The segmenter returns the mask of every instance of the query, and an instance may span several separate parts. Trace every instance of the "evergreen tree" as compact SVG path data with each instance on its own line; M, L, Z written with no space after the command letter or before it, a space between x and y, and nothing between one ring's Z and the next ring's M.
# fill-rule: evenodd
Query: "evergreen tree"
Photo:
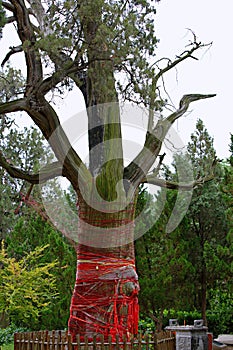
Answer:
M231 187L230 168L219 164L215 167L216 177L213 181L200 184L195 188L188 212L175 230L170 233L168 222L176 223L176 219L171 221L172 213L177 218L182 216L185 197L180 197L178 209L174 212L174 204L177 200L178 191L170 190L161 190L157 195L157 199L154 203L154 210L161 213L158 219L149 232L136 242L136 259L141 289L141 311L144 317L149 315L158 323L157 328L162 325L163 309L171 309L176 318L180 311L191 312L202 311L203 318L207 317L210 329L216 334L230 329L230 321L232 313L231 299L232 293L232 241L229 226L232 221L231 208L232 197L228 191ZM196 133L192 135L189 150L195 172L209 175L213 170L213 163L215 159L215 152L213 146L213 140L209 135L202 122L198 120ZM178 174L176 170L188 172L186 155L178 154L174 158L173 165L175 172L166 167L163 176L171 181L178 181ZM142 206L148 195L144 190L139 196L138 203ZM155 216L153 210L149 214L152 221ZM166 196L166 202L163 208L163 197ZM163 209L158 208L159 204Z
M187 213L190 224L187 238L190 243L190 251L193 251L190 255L190 260L195 268L195 284L197 296L196 303L197 308L201 308L202 317L207 325L206 311L207 305L208 291L215 286L218 281L223 282L226 276L229 271L228 266L228 261L230 253L226 238L227 236L227 223L225 213L226 209L222 193L220 189L220 183L222 179L221 171L216 172L216 179L206 183L194 189L192 201ZM188 150L192 160L195 173L206 173L211 172L216 156L213 144L213 140L209 135L201 120L198 120L195 133L191 137L191 141L188 146ZM221 167L216 167L217 171Z
M233 304L233 267L233 218L233 165L232 161L233 149L233 138L231 134L230 155L228 161L223 162L221 167L223 172L223 177L221 183L221 190L225 205L226 210L225 213L227 228L226 242L225 246L221 248L222 254L224 256L228 266L228 274L224 273L225 270L221 271L221 280L216 280L216 287L211 290L210 297L210 310L207 315L213 319L219 320L215 332L216 334L225 333L230 333L233 326L232 322Z
M8 127L11 122L3 119L1 136L5 136L1 138L0 144L4 152L5 161L12 166L21 167L25 173L29 171L37 170L40 164L51 159L51 153L47 151L40 134L34 127L26 128L26 127L21 131L17 130L12 126L9 130ZM29 188L28 183L22 180L14 179L8 174L4 168L0 168L0 188L1 192L0 203L0 239L6 238L6 236L14 226L19 218L15 215L22 199L20 195L24 194L25 196ZM20 209L22 214L26 207ZM34 196L36 196L36 189L34 189ZM0 152L0 159L2 156Z
M156 327L159 331L163 324L163 318L164 310L172 309L177 311L182 310L191 311L194 307L194 290L193 277L195 270L189 258L190 252L190 247L187 235L189 228L189 222L187 216L183 217L185 212L184 205L187 199L183 195L178 197L178 191L162 189L156 196L154 200L153 210L149 214L152 221L156 217L157 221L145 235L135 242L137 268L141 287L140 300L141 310L143 317L150 315L152 319L156 322ZM163 175L171 181L177 181L177 173L173 173L167 166ZM173 165L176 170L176 162L183 161L185 156L177 155ZM139 203L143 202L143 198L149 194L143 192L139 196ZM175 203L178 199L179 203L178 210L173 212ZM172 224L174 228L172 231L168 230ZM185 172L189 171L186 165ZM164 206L164 198L167 199ZM187 161L182 163L187 165ZM177 226L179 221L181 221L178 227ZM143 218L147 221L149 218Z
M232 167L233 165L233 134L231 134L231 144L229 145L230 149L229 147L230 151L230 159L229 160Z
M4 114L25 111L39 128L45 138L50 144L57 159L43 168L43 181L62 174L70 181L78 198L79 231L76 235L78 258L78 273L70 311L69 330L73 337L78 333L92 337L97 330L107 338L109 334L133 334L137 332L137 305L138 283L134 265L134 218L138 187L142 182L161 183L153 174L147 175L159 155L165 137L172 124L185 113L191 103L214 95L191 94L183 96L178 107L166 118L161 119L155 125L154 114L163 108L164 104L159 91L160 80L164 74L188 58L192 58L197 51L206 46L194 39L188 49L162 66L163 62L155 56L157 40L154 34L154 16L156 11L154 3L148 0L132 0L123 2L112 0L83 1L79 2L72 0L67 1L49 0L45 3L39 0L10 0L3 3L15 22L20 45L7 53L4 62L14 54L20 51L24 53L27 74L23 94L0 105L0 113ZM73 148L62 127L58 116L48 98L48 93L56 91L63 93L66 88L71 88L72 84L82 91L87 110L90 159L87 166ZM128 165L124 166L119 99L135 101L150 109L144 147ZM29 171L27 173L9 164L3 155L0 163L11 175L26 180L32 184L39 182L42 177ZM173 182L172 187L178 188Z
M2 151L0 151L0 161L7 164L11 165L15 170L19 167L26 173L30 171L37 171L42 164L52 160L52 155L46 146L41 135L35 127L24 128L18 129L16 122L10 115L2 115L0 119L0 147ZM29 185L21 179L17 179L17 176L11 177L12 173L8 174L5 169L1 167L0 170L0 189L1 193L0 202L0 239L5 238L16 223L18 218L15 214L15 212L21 200L21 194L27 192ZM15 70L11 67L8 64L4 73L3 71L0 76L0 85L1 89L0 94L0 100L3 102L10 102L16 96L21 95L23 86L25 82L20 70Z

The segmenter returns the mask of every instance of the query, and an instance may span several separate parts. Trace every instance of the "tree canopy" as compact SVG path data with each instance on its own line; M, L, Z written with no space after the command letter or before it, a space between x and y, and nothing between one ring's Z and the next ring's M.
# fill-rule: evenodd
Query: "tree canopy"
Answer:
M156 49L157 39L154 34L154 25L155 5L149 1L126 1L122 3L115 1L84 1L80 4L75 1L47 1L46 5L40 1L3 1L3 6L9 15L5 22L15 22L21 44L16 47L12 45L2 64L13 55L23 51L27 68L27 76L20 95L15 96L0 105L0 114L25 111L40 129L55 153L57 161L45 167L40 177L40 182L60 174L68 178L77 192L81 184L91 181L91 173L97 175L97 186L102 196L107 198L114 195L116 183L123 178L136 186L142 181L157 182L151 178L144 178L159 154L164 138L171 125L186 112L191 102L214 95L188 94L181 99L179 108L164 120L154 125L153 113L161 109L164 103L160 96L159 82L165 73L183 61L194 56L195 52L206 46L194 37L190 47L173 60L161 59L156 58ZM115 102L120 98L142 104L150 108L151 114L144 148L132 162L124 169L122 161L122 144L114 142L114 150L118 149L117 160L113 155L112 147L108 147L108 151L90 152L89 171L73 148L60 125L59 117L48 100L47 94L55 89L61 92L73 83L82 91L87 107L109 102ZM94 110L96 112L89 112L89 145L90 151L98 144L115 139L121 137L119 125L120 121L117 110L112 113ZM22 171L17 164L17 169L6 163L2 154L1 164L12 176L19 177L33 183L39 182L39 175ZM151 158L145 162L147 149L151 152ZM104 165L100 170L97 161ZM49 74L45 69L49 65ZM116 126L110 128L108 124ZM139 168L143 167L143 173ZM104 182L105 186L100 186Z

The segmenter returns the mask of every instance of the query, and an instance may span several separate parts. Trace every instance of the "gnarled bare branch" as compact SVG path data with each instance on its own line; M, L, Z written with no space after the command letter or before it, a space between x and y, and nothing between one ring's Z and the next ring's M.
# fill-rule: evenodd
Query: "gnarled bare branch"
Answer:
M159 161L157 165L152 171L154 177L157 176L160 170L163 163L163 161L166 155L166 153L161 154L163 155L159 155Z
M165 73L169 71L182 62L189 58L196 59L198 59L197 58L193 56L193 53L201 48L208 47L212 45L212 43L204 44L200 42L197 42L195 36L194 38L194 42L193 42L188 46L192 46L190 50L186 50L178 56L177 57L174 61L171 61L169 58L168 61L167 66L159 70L159 73L155 76L155 80L158 81ZM152 65L151 68L155 65L157 66L158 62L162 61L160 60L159 60Z
M16 178L24 180L32 184L37 184L46 182L48 180L62 175L62 168L59 162L55 162L51 164L49 164L43 167L43 168L40 173L35 174L31 174L26 171L23 170L10 164L10 163L3 155L1 151L0 152L0 166L1 166L6 170L8 174L14 178Z
M14 8L15 9L13 5L5 1L2 1L2 5L5 9L9 11L14 12Z
M25 98L21 98L23 99L20 99L4 103L0 104L0 115L3 114L5 114L13 112L22 111L26 111L26 107L27 101Z
M186 112L191 102L216 96L216 94L191 94L187 95L184 95L180 101L179 109L173 113L165 119L158 121L155 127L152 131L147 132L146 138L143 149L141 151L130 164L126 167L125 172L125 177L136 185L140 183L140 182L148 172L151 167L154 163L161 149L164 139L172 124Z
M18 36L22 43L22 45L26 44L24 48L25 57L27 66L27 80L26 95L28 95L35 89L38 82L42 80L43 76L41 59L38 50L35 46L36 38L34 31L34 28L30 20L29 15L29 11L26 6L24 1L20 0L11 0L11 3L14 7L14 16L16 17L17 21Z
M196 187L202 185L206 182L210 181L214 179L214 174L211 174L207 176L188 183L180 183L166 180L158 178L157 177L153 175L149 175L141 181L144 183L146 183L158 186L163 188L181 190L187 191L191 190Z
M167 121L172 124L181 116L188 110L190 103L203 99L211 98L216 96L216 94L186 94L188 95L184 95L180 101L179 108L179 109L166 118L166 122Z
M18 53L23 51L22 45L21 45L14 47L10 47L10 50L5 57L2 62L1 64L2 68L5 64L13 54Z

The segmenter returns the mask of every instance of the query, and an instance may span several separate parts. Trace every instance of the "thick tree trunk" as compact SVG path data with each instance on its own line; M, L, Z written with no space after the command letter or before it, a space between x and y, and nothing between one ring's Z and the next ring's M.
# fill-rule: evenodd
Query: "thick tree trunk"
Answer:
M139 288L137 275L135 270L133 233L134 229L133 219L134 215L135 203L131 203L125 208L119 211L114 212L112 204L105 204L101 207L101 211L93 208L94 202L92 206L82 200L79 204L79 244L77 248L77 270L76 281L71 304L69 324L69 331L73 338L78 334L82 336L86 335L90 340L96 333L104 335L105 339L110 335L114 337L118 334L121 339L123 335L129 336L138 332L138 292Z

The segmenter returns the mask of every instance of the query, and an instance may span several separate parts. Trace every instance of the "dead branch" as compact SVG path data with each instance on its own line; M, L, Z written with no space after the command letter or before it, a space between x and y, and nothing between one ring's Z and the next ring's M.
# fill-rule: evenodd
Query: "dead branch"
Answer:
M175 57L177 58L173 61L172 61L168 59L168 63L166 67L161 69L160 70L158 74L155 77L156 82L167 72L176 66L183 61L189 58L195 59L198 60L197 58L193 56L193 53L201 48L206 47L208 47L212 45L212 43L204 44L200 43L202 42L197 42L195 37L194 36L194 40L190 45L193 47L189 50L186 50L178 56ZM152 66L156 65L159 69L158 64L161 60L159 60L152 65Z
M157 178L158 172L153 172L153 174L150 174L145 177L142 182L151 184L165 188L170 189L183 190L188 191L194 189L194 188L202 185L205 183L210 181L214 179L215 175L215 168L219 161L216 156L213 160L212 165L210 169L209 174L207 174L203 177L201 177L193 181L188 183L184 183L182 182L180 183L163 179ZM161 157L164 157L165 153L164 155ZM161 159L160 160L162 163Z
M157 166L152 170L153 176L157 176L160 170L163 163L163 161L166 155L166 153L161 154L163 155L159 155L159 162Z
M172 124L187 111L191 102L197 101L203 99L211 98L216 96L216 94L186 94L188 95L184 95L180 101L179 108L179 109L167 117L165 120L171 124Z
M216 96L216 94L210 94L206 95L198 94L191 94L187 95L184 95L180 101L179 109L173 113L165 119L158 121L155 127L152 131L147 132L146 138L143 149L141 151L130 164L126 167L125 172L125 178L126 178L137 186L148 172L151 167L154 163L161 149L164 139L172 124L186 112L191 102Z
M179 183L158 178L157 177L153 175L149 175L141 181L143 182L141 183L146 183L158 186L164 188L176 190L180 190L189 191L193 189L198 186L202 185L205 183L210 181L214 179L214 174L211 174L207 176L188 183Z

